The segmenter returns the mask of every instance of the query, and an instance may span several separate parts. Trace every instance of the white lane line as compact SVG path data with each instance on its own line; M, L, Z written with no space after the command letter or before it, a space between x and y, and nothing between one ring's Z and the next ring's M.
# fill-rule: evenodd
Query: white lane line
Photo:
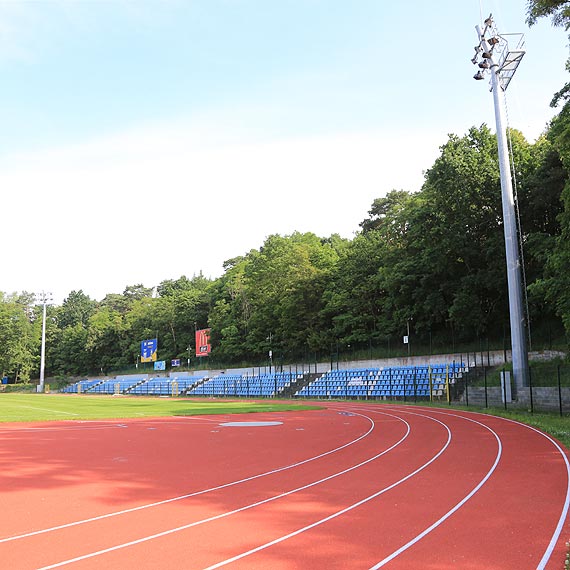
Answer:
M566 495L559 520L544 554L540 562L537 567L537 570L543 570L546 566L560 537L570 506L570 464L567 455L555 440L548 435L533 427L511 419L498 417L501 420L519 425L537 433L552 443L556 448L562 457L566 466L567 484Z
M496 458L493 464L483 479L473 488L471 492L467 495L445 514L422 532L401 547L385 558L370 568L370 570L376 570L380 568L414 545L438 527L450 517L477 493L489 479L495 470L499 462L502 455L502 445L501 440L496 432L484 424L475 420L454 414L444 414L447 415L457 417L465 420L470 421L483 427L492 433L496 440L498 446ZM407 414L412 412L403 412Z
M450 429L442 422L434 418L427 416L422 416L442 425L446 430L448 435L447 440L441 449L429 460L421 466L396 482L353 504L324 518L314 522L293 532L235 556L217 563L206 568L203 570L213 570L234 562L253 554L282 542L330 521L349 512L378 497L408 480L422 471L442 455L450 444L452 438ZM409 426L402 418L397 418L403 421ZM385 412L376 412L383 414ZM420 413L415 415L421 416Z
M146 542L210 522L224 518L271 502L323 483L337 477L359 468L366 464L371 462L386 454L402 443L410 434L411 429L408 423L404 420L390 414L384 414L394 417L402 422L406 425L406 432L402 438L387 449L368 459L360 463L319 480L280 494L245 506L240 508L197 521L172 529L141 538L136 540L121 544L50 565L37 569L40 570L49 570L94 557ZM439 423L443 423L437 420L433 420ZM447 441L449 442L450 434ZM363 414L355 414L361 416ZM242 557L248 554L243 554Z
M374 422L368 417L362 414L357 414L370 422L370 427L367 432L355 439L341 446L320 454L298 462L269 471L238 480L202 490L131 508L113 512L85 519L47 528L29 532L4 538L0 538L0 544L72 527L134 512L182 500L223 489L244 483L263 477L289 470L338 452L356 443L370 435L374 428Z
M566 518L567 518L570 506L570 464L567 455L554 439L547 434L536 428L515 420L498 416L492 416L478 412L467 410L464 413L481 417L512 423L535 432L549 441L553 444L562 457L566 468L567 483L566 494L559 519L553 533L550 541L536 570L544 570L554 550L562 532ZM449 415L470 420L467 417L445 411L438 411L434 410L435 413L442 415Z

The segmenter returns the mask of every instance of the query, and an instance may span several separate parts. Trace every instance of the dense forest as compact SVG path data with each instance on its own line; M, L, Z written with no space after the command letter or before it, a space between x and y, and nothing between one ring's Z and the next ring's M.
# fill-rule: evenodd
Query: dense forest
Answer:
M510 338L500 184L496 137L485 124L462 135L450 135L417 192L395 189L375 200L353 239L304 233L269 236L259 248L225 262L223 276L211 280L199 275L164 281L151 288L131 284L120 294L109 294L101 301L92 300L81 291L71 291L61 305L47 307L46 368L48 375L84 375L128 369L137 363L142 339L159 338L159 359L190 359L194 366L194 330L211 327L212 359L224 365L265 362L270 349L276 361L283 363L352 351L397 345L401 351L402 336L410 332L410 341L451 348L462 343L487 341L502 346ZM553 104L561 109L538 140L530 144L518 130L509 131L524 268L530 344L551 344L553 336L564 339L570 332L570 83L554 95ZM43 312L32 293L0 293L0 373L22 382L38 376ZM554 24L568 28L570 17L568 2L534 1L528 4L528 23L532 25L539 17L552 17Z

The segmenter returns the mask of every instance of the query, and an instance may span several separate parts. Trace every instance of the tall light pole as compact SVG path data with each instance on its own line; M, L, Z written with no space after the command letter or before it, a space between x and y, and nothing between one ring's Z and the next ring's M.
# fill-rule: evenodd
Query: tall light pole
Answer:
M484 22L484 27L476 26L479 42L475 49L475 55L471 61L480 68L473 78L480 80L489 72L491 76L491 85L494 101L501 185L507 271L513 369L515 388L529 387L525 318L523 306L520 252L515 213L514 200L504 115L506 89L525 53L522 47L522 34L517 34L520 38L516 49L510 51L507 39L498 33L491 15Z
M269 359L269 374L271 374L272 370L273 351L272 350L272 333L270 332L268 337L266 339L269 343L269 349L268 353Z
M47 305L53 301L51 293L42 292L39 296L39 301L43 306L42 330L41 345L40 375L39 385L38 388L38 392L44 393L45 362L45 349L46 327L46 321Z

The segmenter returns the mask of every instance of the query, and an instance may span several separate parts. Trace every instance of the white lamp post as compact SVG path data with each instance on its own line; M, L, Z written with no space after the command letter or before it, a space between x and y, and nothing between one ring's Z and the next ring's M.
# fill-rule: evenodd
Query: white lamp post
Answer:
M47 305L53 301L52 294L50 293L42 292L39 296L39 301L43 306L42 330L41 347L40 374L40 379L38 388L38 392L43 393L44 391L45 363L45 348L46 326L46 311Z
M493 93L495 112L501 185L506 257L513 369L515 388L529 387L527 345L521 281L521 264L510 167L505 123L503 118L505 104L504 93L524 55L522 34L512 34L520 37L516 50L510 50L508 43L504 36L498 34L491 15L484 21L484 28L476 26L479 42L475 49L475 55L471 61L480 68L473 78L480 81L489 72L491 76L491 89Z

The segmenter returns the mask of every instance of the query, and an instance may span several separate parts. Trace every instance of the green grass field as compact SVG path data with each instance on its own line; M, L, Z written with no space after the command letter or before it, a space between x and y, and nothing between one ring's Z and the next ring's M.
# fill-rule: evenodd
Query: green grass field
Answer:
M298 404L246 401L194 401L186 399L164 398L134 398L107 396L83 396L48 394L15 394L0 394L0 422L20 422L66 420L118 419L130 418L181 416L215 414L235 414L255 412L263 412L314 409L319 408L308 404Z
M315 401L299 404L256 401L208 400L199 401L180 398L136 398L109 396L85 396L50 394L2 393L0 397L0 422L21 422L67 420L121 419L129 418L182 416L218 414L240 414L244 413L317 409L321 408ZM485 410L452 405L452 409L460 409L500 416L529 424L550 434L570 449L570 420L568 416L560 417L554 414L531 414L524 411L491 409ZM417 405L441 407L441 403L428 404L424 402ZM381 406L381 403L369 404ZM405 405L413 405L410 401Z

